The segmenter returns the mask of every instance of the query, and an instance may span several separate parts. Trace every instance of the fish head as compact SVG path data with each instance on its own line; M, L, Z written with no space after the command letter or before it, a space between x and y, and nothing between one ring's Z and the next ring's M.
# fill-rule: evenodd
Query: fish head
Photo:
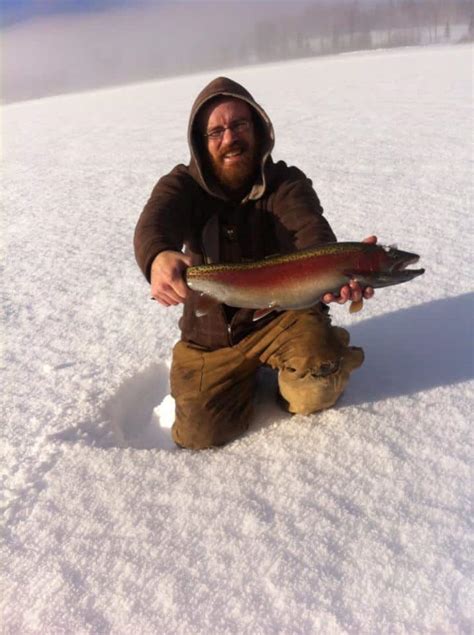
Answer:
M425 270L423 268L417 269L407 269L408 266L417 263L419 259L418 255L414 253L400 250L396 246L368 245L364 248L365 253L363 259L367 263L367 257L370 262L369 267L364 267L366 271L361 271L352 276L364 286L381 287L394 285L409 281L423 274Z
M424 269L407 269L408 266L417 263L419 260L419 255L411 252L400 250L394 246L382 247L385 257L385 269L392 277L401 279L399 281L410 280L424 273Z

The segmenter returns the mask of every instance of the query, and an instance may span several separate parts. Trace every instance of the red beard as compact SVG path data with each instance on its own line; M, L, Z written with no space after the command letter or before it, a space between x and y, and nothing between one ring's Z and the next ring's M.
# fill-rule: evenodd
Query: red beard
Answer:
M254 149L246 142L242 140L236 140L225 148L221 149L217 157L210 155L209 158L213 171L220 185L226 190L233 192L249 189L252 185L255 177L256 165L256 154ZM236 158L229 161L225 159L226 155L234 152L241 152Z

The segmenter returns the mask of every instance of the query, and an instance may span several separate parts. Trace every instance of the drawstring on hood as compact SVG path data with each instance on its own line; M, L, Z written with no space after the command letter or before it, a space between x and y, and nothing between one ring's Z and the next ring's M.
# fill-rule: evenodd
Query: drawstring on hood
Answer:
M257 103L249 92L242 86L236 82L226 77L218 77L209 83L199 94L192 107L188 127L188 144L190 149L191 157L189 168L191 174L201 187L211 195L220 198L226 198L226 196L212 179L204 176L203 165L204 161L201 134L197 127L198 114L205 105L212 99L220 97L229 97L242 100L250 106L257 119L257 134L261 135L260 144L260 161L258 177L245 200L255 200L263 196L266 186L266 167L271 161L271 152L275 143L273 127L269 117L261 106Z

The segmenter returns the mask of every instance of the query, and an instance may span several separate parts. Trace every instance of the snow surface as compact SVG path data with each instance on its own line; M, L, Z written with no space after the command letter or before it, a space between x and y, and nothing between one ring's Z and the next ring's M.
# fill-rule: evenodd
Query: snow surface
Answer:
M470 633L472 628L471 471L472 349L472 48L460 46L364 53L238 69L226 73L245 84L273 117L278 142L273 156L298 165L311 176L339 240L360 239L369 234L420 254L426 275L408 284L379 291L361 314L349 315L345 306L331 309L335 323L350 326L353 342L366 348L366 359L337 408L309 417L285 415L275 404L275 377L268 369L261 372L256 419L246 436L222 449L194 452L175 449L168 434L174 412L167 381L171 347L178 336L178 309L167 310L148 300L148 287L133 259L132 236L137 217L158 177L188 157L185 136L188 112L196 94L214 73L8 105L3 108L3 319L1 463L3 511L1 577L2 633L60 633Z

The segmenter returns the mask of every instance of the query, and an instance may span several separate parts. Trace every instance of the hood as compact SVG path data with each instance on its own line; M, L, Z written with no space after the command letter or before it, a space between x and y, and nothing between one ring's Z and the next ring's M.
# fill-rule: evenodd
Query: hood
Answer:
M223 192L213 180L211 175L204 175L203 147L201 138L195 126L198 113L209 100L221 96L227 96L243 100L250 106L256 115L257 133L262 137L260 167L256 181L245 200L254 200L260 198L264 193L266 186L265 168L271 160L271 152L274 146L274 133L272 123L264 110L244 87L232 80L225 77L218 77L209 83L199 94L192 107L188 127L188 140L191 156L189 168L191 174L201 187L214 197L227 198Z

